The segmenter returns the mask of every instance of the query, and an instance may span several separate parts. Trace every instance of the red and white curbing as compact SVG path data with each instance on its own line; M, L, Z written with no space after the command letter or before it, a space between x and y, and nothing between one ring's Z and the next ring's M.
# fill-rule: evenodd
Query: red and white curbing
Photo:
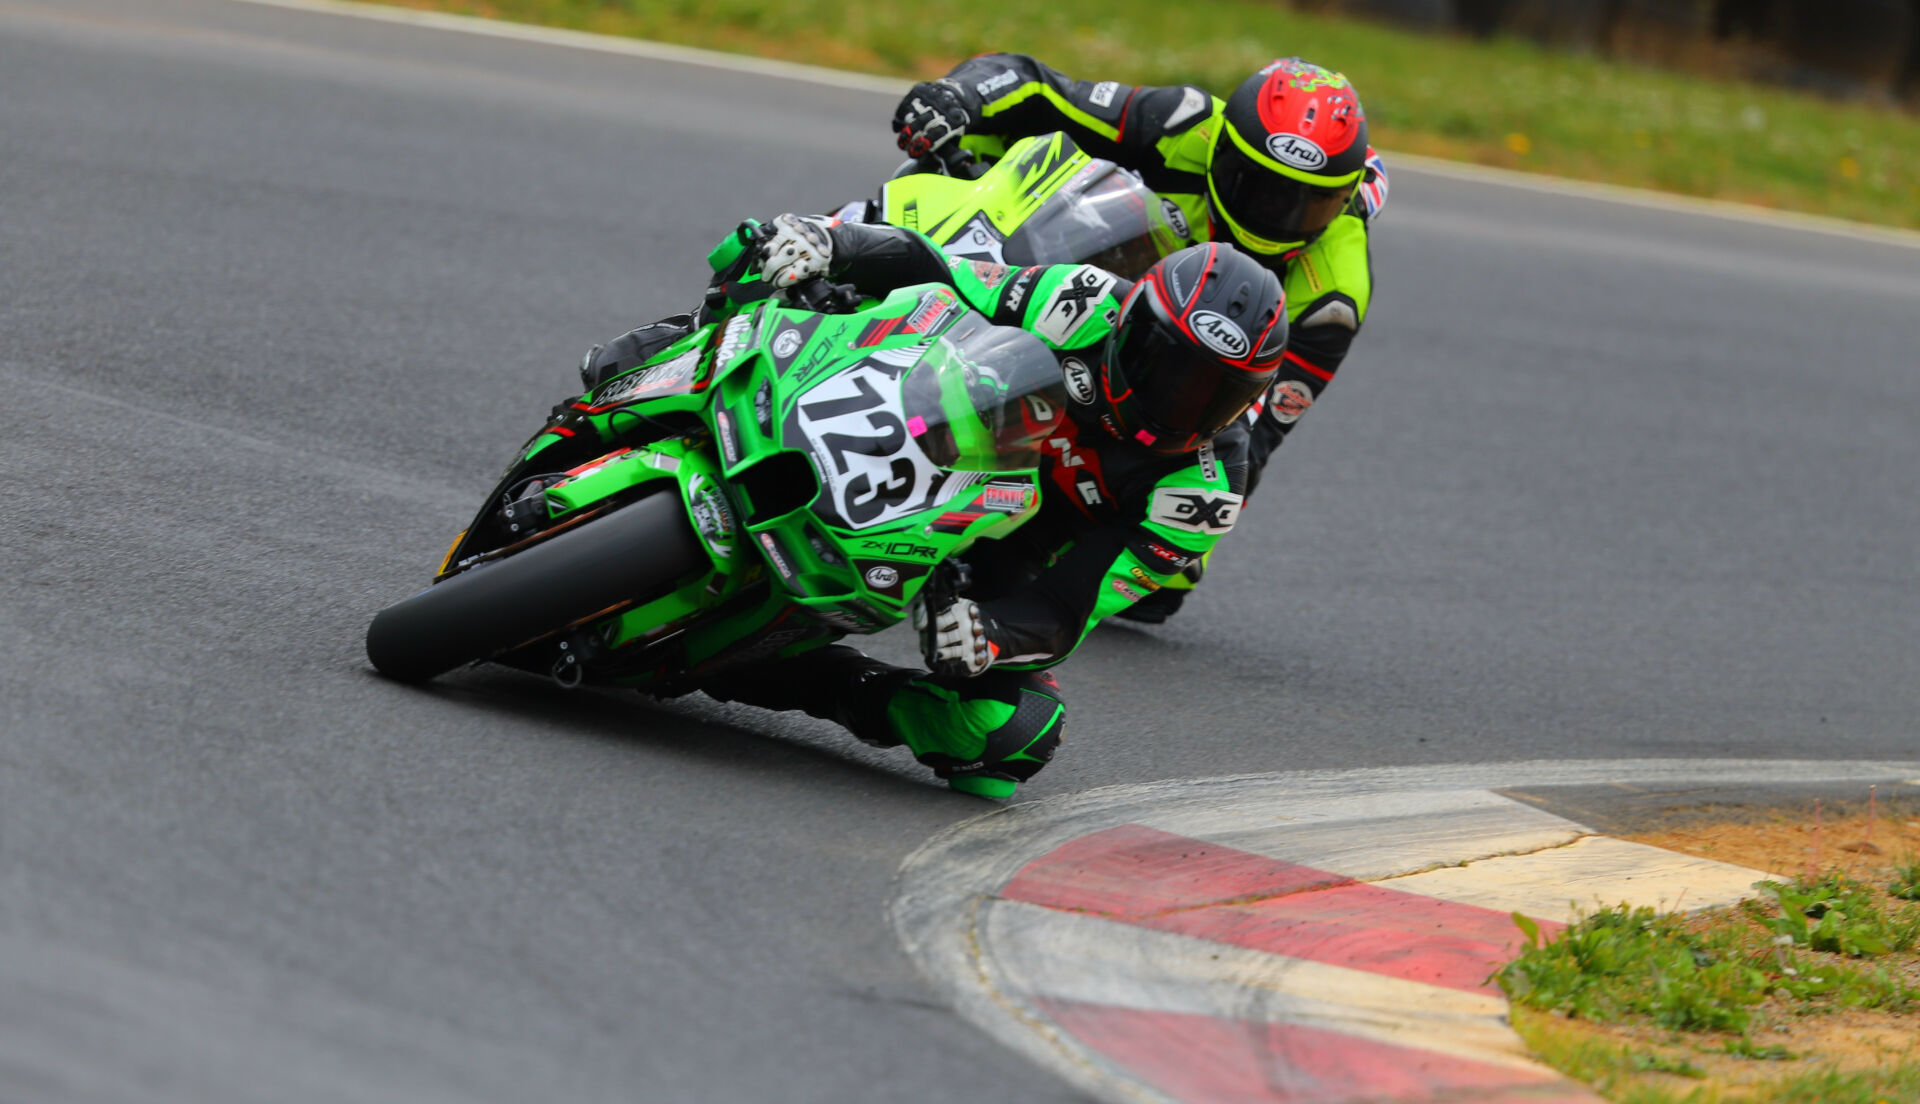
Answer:
M1920 773L1918 764L1686 761L1515 764L1280 775L1120 787L1007 808L947 830L904 864L891 915L908 951L958 1009L992 1034L1104 1100L1334 1104L1393 1101L1588 1102L1599 1098L1527 1057L1490 975L1520 949L1515 910L1554 932L1583 907L1622 902L1694 909L1741 899L1765 873L1599 836L1577 823L1492 792L1491 787L1691 782L1750 785L1903 780Z

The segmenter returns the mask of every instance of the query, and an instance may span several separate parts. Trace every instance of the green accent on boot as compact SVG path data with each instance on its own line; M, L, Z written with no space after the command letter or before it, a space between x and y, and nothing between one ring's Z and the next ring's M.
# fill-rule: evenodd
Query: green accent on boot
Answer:
M954 777L948 780L950 787L956 791L988 799L1009 799L1016 791L1018 783L1009 779L964 775Z
M990 699L963 699L955 692L916 678L904 685L887 705L887 718L915 756L940 753L964 764L977 760L985 750L988 735L1004 725L1014 714L1016 706Z

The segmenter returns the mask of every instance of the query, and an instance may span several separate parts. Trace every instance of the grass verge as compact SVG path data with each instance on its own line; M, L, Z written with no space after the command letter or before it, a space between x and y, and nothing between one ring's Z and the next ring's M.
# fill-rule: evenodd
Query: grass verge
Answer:
M1040 7L1015 0L977 0L960 15L935 15L918 6L824 0L384 0L399 5L644 38L908 78L938 76L964 57L990 50L1028 52L1073 75L1152 84L1195 82L1222 94L1277 54L1297 54L1349 73L1366 103L1375 145L1388 149L1920 229L1920 118L1887 107L1836 102L1785 90L1660 71L1547 50L1517 41L1484 42L1410 34L1357 21L1321 17L1254 0L1060 0ZM886 117L875 116L876 142L886 142Z
M1683 835L1688 845L1673 848L1762 868L1803 867L1798 877L1760 883L1754 897L1734 907L1689 916L1621 906L1588 915L1549 942L1526 917L1515 917L1531 946L1496 977L1513 1004L1514 1026L1539 1057L1615 1101L1649 1104L1871 1104L1920 1101L1920 902L1920 863L1909 849L1920 840L1920 822L1898 813L1829 820L1783 816L1746 824L1671 829L1651 836ZM1834 861L1811 870L1820 853Z

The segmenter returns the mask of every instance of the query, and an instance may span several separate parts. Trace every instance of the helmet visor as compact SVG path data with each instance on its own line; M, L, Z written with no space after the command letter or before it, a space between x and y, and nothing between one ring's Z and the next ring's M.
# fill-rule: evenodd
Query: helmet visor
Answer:
M1353 184L1330 187L1307 184L1256 161L1241 148L1233 133L1223 133L1217 141L1207 176L1214 200L1232 229L1253 235L1283 249L1311 240L1323 231L1346 205L1352 193Z
M1195 448L1227 427L1249 407L1272 377L1272 368L1249 369L1206 354L1190 341L1177 339L1142 300L1135 303L1112 340L1106 364L1114 408L1138 441L1159 452L1182 452Z

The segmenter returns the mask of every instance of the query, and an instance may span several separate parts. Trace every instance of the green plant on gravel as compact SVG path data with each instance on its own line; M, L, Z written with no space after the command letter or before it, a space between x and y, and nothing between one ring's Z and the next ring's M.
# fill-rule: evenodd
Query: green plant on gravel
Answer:
M1920 936L1920 910L1908 909L1891 916L1878 905L1871 888L1835 871L1813 882L1801 877L1790 884L1773 881L1757 883L1756 888L1777 906L1778 915L1761 919L1766 927L1802 947L1856 957L1878 956L1912 950Z
M1895 880L1888 885L1887 890L1891 896L1906 900L1920 901L1920 857L1911 857L1896 867Z
M1661 1026L1680 1030L1745 1032L1753 1006L1764 1000L1770 989L1768 974L1742 960L1732 933L1711 932L1704 936L1687 931L1685 917L1622 905L1587 915L1551 941L1541 942L1537 925L1516 912L1515 922L1529 938L1529 947L1494 976L1513 1004L1605 1023L1643 1016Z
M1795 1061L1799 1056L1783 1045L1760 1046L1745 1036L1735 1036L1724 1041L1722 1051L1728 1055L1756 1060L1771 1061Z
M1650 1072L1665 1073L1695 1079L1704 1079L1707 1075L1705 1071L1683 1058L1665 1056L1651 1052L1635 1052L1629 1056L1629 1067L1637 1072Z

